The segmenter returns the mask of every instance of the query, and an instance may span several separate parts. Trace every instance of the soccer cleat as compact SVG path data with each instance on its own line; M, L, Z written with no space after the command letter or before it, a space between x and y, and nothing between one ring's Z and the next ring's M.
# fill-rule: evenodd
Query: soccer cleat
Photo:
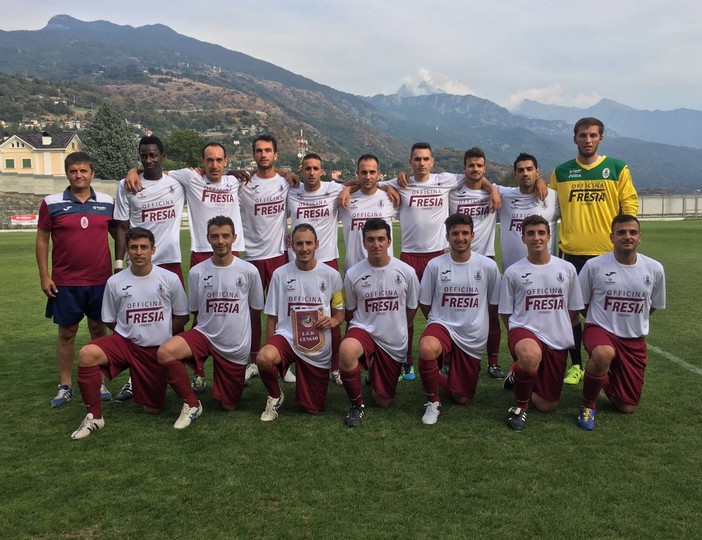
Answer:
M114 397L114 401L122 403L130 400L133 396L132 386L130 377L118 394Z
M102 429L105 425L104 418L96 419L95 420L92 413L88 413L78 428L71 435L71 440L78 440L87 438L92 432Z
M203 410L202 406L199 401L197 407L191 407L186 403L184 403L179 417L174 424L174 429L185 429L201 416Z
M279 398L268 396L265 409L260 417L261 421L267 422L272 421L278 418L278 410L284 401L284 395L281 391L281 394Z
M247 381L252 378L255 377L259 376L259 372L258 367L255 363L249 363L246 368L245 373L245 381Z
M365 405L355 405L351 407L351 408L345 419L345 422L348 427L360 427L363 419L365 409Z
M563 381L565 385L566 384L571 385L575 385L579 384L585 374L580 365L573 364L567 371Z
M414 365L406 364L402 364L402 372L401 376L399 380L403 379L408 381L412 381L416 379L416 377L414 369Z
M498 364L489 364L488 367L488 373L491 378L496 379L504 379L505 375L501 368Z
M57 395L51 400L51 407L56 408L60 407L64 405L73 399L73 393L72 388L68 385L58 385L57 387L58 391Z
M522 431L525 427L526 418L527 414L527 410L519 407L511 407L508 411L508 416L507 423L510 428L515 431Z
M336 371L332 371L330 374L330 379L337 385L342 386L343 384L340 374L340 373L337 369Z
M205 393L206 389L206 380L205 376L195 375L192 378L191 386L195 394L201 394Z
M441 368L440 372L445 375L448 375L450 369L448 364L444 364Z
M296 377L294 373L289 369L288 369L285 374L283 380L287 383L291 383L296 382Z
M514 388L515 381L514 380L514 375L513 371L510 370L503 380L503 389L507 391L512 391Z
M593 409L585 407L581 407L579 413L577 424L579 427L585 430L591 431L595 429L595 423L596 409Z
M101 401L111 401L113 396L104 383L102 383L100 389L100 395Z
M422 423L426 425L432 425L436 423L440 414L441 404L437 401L435 402L428 402L424 404L426 408L423 416L422 417Z

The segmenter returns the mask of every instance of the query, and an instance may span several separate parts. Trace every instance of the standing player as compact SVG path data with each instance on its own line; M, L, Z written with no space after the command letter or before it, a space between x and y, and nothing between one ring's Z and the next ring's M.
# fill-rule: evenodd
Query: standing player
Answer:
M331 330L340 326L344 319L341 277L337 270L316 260L315 253L319 245L315 228L303 222L293 229L291 241L295 254L295 260L279 268L274 272L265 306L267 317L267 341L258 353L257 360L260 376L268 392L266 406L261 416L261 421L271 421L276 419L284 397L278 383L278 374L282 375L292 363L296 363L296 402L310 413L316 414L321 411L325 403L329 381L332 351Z
M508 410L508 426L517 432L524 429L530 400L539 411L550 412L556 407L561 393L567 357L567 349L573 345L572 323L579 315L584 306L576 271L572 264L549 254L550 231L548 222L541 216L533 215L525 218L522 223L522 238L527 247L527 257L510 266L505 272L501 283L499 311L508 329L508 342L511 354L515 360L511 374L504 381L513 383L516 405Z
M345 271L366 258L368 254L364 245L363 228L367 220L373 218L383 219L390 227L391 232L388 247L388 255L392 257L392 220L396 215L396 211L393 206L392 201L386 192L378 188L380 174L379 161L377 157L371 154L364 154L358 159L356 172L359 183L359 190L351 194L347 206L341 205L339 212L343 227L344 240L346 251L344 265Z
M344 282L344 296L347 310L346 319L350 324L340 347L340 366L343 385L352 405L345 422L348 427L360 427L365 411L365 407L361 389L360 366L368 370L374 403L383 408L390 407L394 398L399 375L407 355L408 343L407 329L414 317L418 303L419 283L413 268L388 254L390 243L390 226L383 219L374 218L367 220L363 228L364 246L368 253L368 257L347 270Z
M104 428L99 390L103 374L111 379L126 369L130 369L134 382L134 401L142 406L146 412L152 414L159 412L163 405L166 391L166 376L157 361L157 348L176 332L181 332L188 319L187 299L182 285L175 274L152 264L155 242L153 234L144 228L132 228L125 235L130 263L129 268L109 278L105 291L102 309L102 319L115 333L98 338L81 349L79 356L78 382L87 412L85 419L70 437L75 440L87 438L92 432ZM196 399L197 407L185 409L173 427L180 429L188 426L192 416L200 414L202 409Z
M244 375L250 352L251 320L258 318L263 307L263 290L258 272L253 265L234 256L232 249L236 241L234 223L229 216L215 216L208 221L208 241L213 251L212 257L194 266L189 273L189 298L190 310L196 316L193 328L168 340L158 350L159 362L164 363L186 360L202 371L205 359L211 356L214 362L213 396L222 403L223 410L236 411L244 386Z
M74 152L67 156L64 164L69 186L64 192L47 196L43 200L40 207L35 251L42 291L47 297L46 316L58 324L58 337L56 347L56 355L60 378L57 395L51 401L51 407L61 407L73 398L72 369L75 350L75 337L84 314L88 319L88 327L92 340L105 335L105 328L101 321L101 309L104 286L111 274L111 257L108 242L108 234L112 221L114 202L111 196L94 191L90 186L95 173L91 157L83 152ZM110 400L112 396L103 384L101 391L102 399ZM51 271L48 262L50 241L53 245Z
M564 259L572 263L578 272L588 259L609 252L612 248L610 237L610 225L615 216L621 213L635 216L638 211L638 198L628 166L623 161L598 154L598 148L603 139L604 125L599 119L589 117L578 120L574 127L574 142L577 147L577 157L556 167L551 176L550 187L557 191L562 217L559 235L559 248ZM574 347L570 350L572 365L568 370L564 382L568 384L578 384L583 377L581 349L581 325L578 319L574 327Z
M638 407L644 382L644 373L647 363L647 349L645 338L649 331L649 316L656 309L664 309L666 304L665 276L663 266L658 262L637 252L641 238L639 221L633 216L621 213L612 222L611 240L614 247L613 252L588 260L579 275L584 300L587 306L583 342L590 357L584 374L583 400L577 423L583 429L592 431L595 427L596 401L602 388L617 410L623 413L634 413Z
M522 222L525 217L531 215L542 215L549 223L550 230L555 233L558 219L560 218L560 209L557 194L553 189L548 189L546 197L542 199L539 195L536 186L536 182L540 174L536 158L526 153L520 153L513 164L514 170L514 177L518 184L517 188L498 186L502 200L502 204L498 212L498 217L501 224L500 237L502 256L503 271L513 264L527 255L527 250L521 236ZM549 247L550 254L556 254L556 237L553 233Z
M500 277L499 271L494 260L471 251L471 243L474 235L472 217L464 214L452 214L445 222L447 239L450 246L450 252L430 260L421 283L419 300L421 309L427 319L427 325L419 343L419 371L427 399L422 422L427 425L435 424L440 413L439 385L456 402L462 405L468 405L474 397L480 369L480 360L488 339L489 313L497 311ZM440 373L437 361L452 365L447 377Z
M287 209L293 231L300 223L307 223L313 226L319 240L319 246L315 253L316 260L324 263L338 271L338 248L339 194L343 190L343 186L335 182L322 182L321 178L324 173L321 157L317 154L311 153L302 158L302 185L289 191L287 201ZM334 326L332 330L332 354L331 377L338 386L342 384L339 372L338 350L341 339L341 326ZM294 246L288 247L288 257L292 262L295 257Z

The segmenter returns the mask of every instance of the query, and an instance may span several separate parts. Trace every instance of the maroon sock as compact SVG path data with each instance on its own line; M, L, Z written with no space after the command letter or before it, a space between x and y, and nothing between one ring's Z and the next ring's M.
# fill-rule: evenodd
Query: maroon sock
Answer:
M439 387L443 390L445 394L450 395L451 393L449 389L449 387L448 376L443 373L439 373L438 381Z
M592 375L589 371L586 370L584 375L583 386L583 398L582 405L587 408L594 409L596 408L596 401L601 391L608 379L607 374L599 376Z
M435 359L428 360L420 357L419 362L419 373L424 391L429 402L436 402L440 401L439 396L439 371L437 363Z
M102 372L98 366L84 367L78 366L77 379L84 405L88 413L92 413L95 419L102 418L101 400L100 393L100 389L102 382Z
M523 409L527 409L536 379L538 369L530 373L524 370L515 363L514 370L514 378L515 382L514 389L515 398L517 406Z
M178 396L182 399L191 407L197 407L199 402L193 390L186 370L183 363L177 360L162 364L167 382L171 386Z
M339 360L338 353L341 340L341 326L337 326L331 330L332 347L331 370L334 371L339 371Z
M497 365L498 363L501 338L501 330L499 317L498 313L490 316L489 321L489 328L487 344L488 360L488 365Z
M408 366L412 366L414 362L413 359L413 352L412 348L414 332L414 324L408 326L408 344L406 362Z
M256 358L261 346L262 328L260 317L254 317L251 321L252 329L251 344L250 359L251 363L255 363Z
M272 368L264 369L259 366L259 375L269 395L274 398L278 398L281 396L281 392L278 381L278 371L276 368Z
M364 404L361 389L361 372L360 367L358 364L355 369L350 372L340 371L341 379L342 377L343 386L352 405L356 406Z

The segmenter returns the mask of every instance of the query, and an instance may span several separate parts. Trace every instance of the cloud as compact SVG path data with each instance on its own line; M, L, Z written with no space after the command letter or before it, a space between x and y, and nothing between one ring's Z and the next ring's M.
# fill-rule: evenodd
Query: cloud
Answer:
M434 74L425 68L419 68L416 77L406 77L402 79L402 86L397 93L404 97L447 93L448 94L461 95L476 94L470 85L463 81L449 78L441 74Z
M550 105L570 106L581 108L587 108L599 102L602 98L597 92L589 92L591 93L580 92L573 94L568 93L558 84L542 88L532 88L521 90L511 94L501 105L510 110L516 110L526 98L543 104Z

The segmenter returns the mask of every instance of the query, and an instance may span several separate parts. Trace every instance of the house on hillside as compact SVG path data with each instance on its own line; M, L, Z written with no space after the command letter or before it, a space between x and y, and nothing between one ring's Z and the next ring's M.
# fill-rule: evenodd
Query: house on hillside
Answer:
M66 131L50 133L38 131L34 132L22 132L7 136L0 142L0 174L7 173L12 173L20 175L40 175L64 177L64 159L70 153L82 150L83 144L78 135L78 131Z

